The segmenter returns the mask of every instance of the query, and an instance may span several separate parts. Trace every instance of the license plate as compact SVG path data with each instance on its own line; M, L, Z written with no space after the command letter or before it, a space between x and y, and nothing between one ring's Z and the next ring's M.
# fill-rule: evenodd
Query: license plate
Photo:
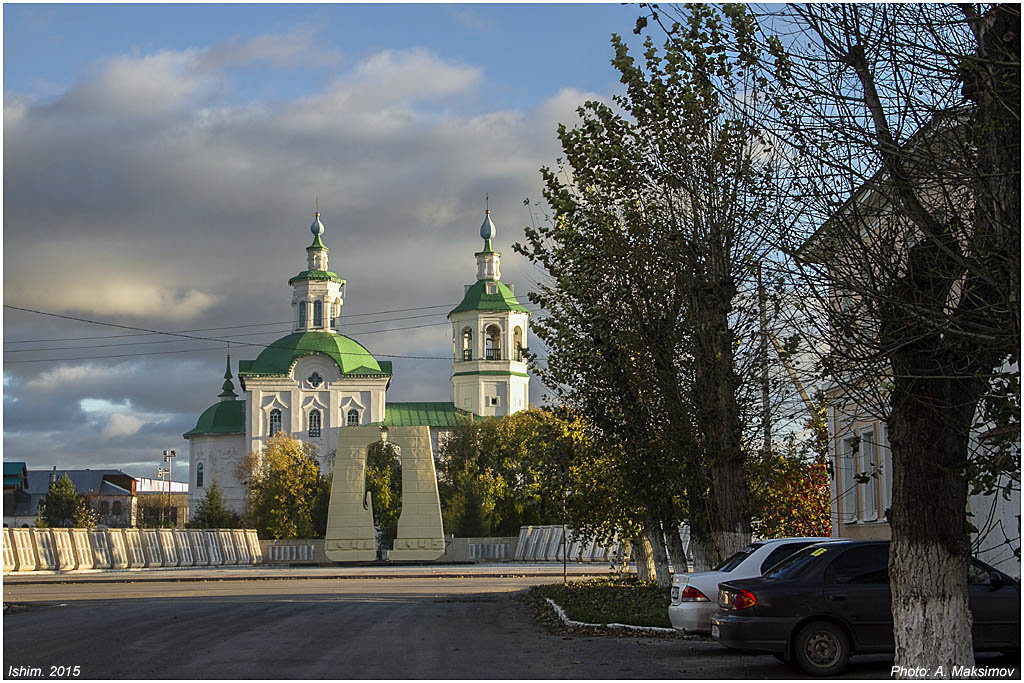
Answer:
M720 638L720 630L718 625L714 624L711 627L711 637L716 640Z

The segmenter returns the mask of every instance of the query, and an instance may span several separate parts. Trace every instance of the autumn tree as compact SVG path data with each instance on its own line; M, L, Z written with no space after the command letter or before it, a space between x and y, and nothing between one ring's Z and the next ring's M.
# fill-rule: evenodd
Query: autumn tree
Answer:
M257 529L261 537L271 539L290 539L323 537L323 530L319 529L317 510L323 506L330 493L327 479L320 471L314 444L305 444L282 431L268 439L262 451L249 453L239 467L238 475L246 490L246 523Z
M802 326L831 341L819 367L860 408L887 423L893 463L890 568L897 664L945 671L973 663L967 591L968 525L965 512L969 485L977 491L1019 490L1020 338L1020 7L1012 4L785 5L748 20L733 37L738 50L772 56L759 64L770 74L743 102L769 102L773 110L760 120L770 147L787 166L777 193L791 205L796 221L779 227L773 239L780 251L790 254L794 286L808 304ZM685 41L692 7L669 10L678 21L666 29L674 40ZM972 429L978 427L997 437L983 448L972 450Z
M394 445L385 441L377 441L368 447L366 461L366 490L370 492L371 496L374 523L380 531L380 547L391 548L394 540L397 536L398 521L401 513L402 475L401 461Z
M47 494L40 499L37 510L38 526L55 527L69 527L92 528L95 524L95 515L89 508L84 496L80 495L68 475L65 473L50 484Z

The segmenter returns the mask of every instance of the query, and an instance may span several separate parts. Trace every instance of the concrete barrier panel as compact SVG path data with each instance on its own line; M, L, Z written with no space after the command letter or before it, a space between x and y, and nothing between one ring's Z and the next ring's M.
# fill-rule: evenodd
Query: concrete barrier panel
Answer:
M252 556L245 533L244 529L233 529L231 532L234 542L239 565L249 565L253 564L253 560Z
M173 567L178 566L179 562L174 537L174 529L161 528L156 530L157 534L162 561L164 567Z
M216 529L216 534L223 556L223 565L237 565L238 559L234 545L233 535L230 529Z
M179 562L179 566L194 566L194 561L189 536L189 531L182 529L174 529L173 535Z
M209 555L205 539L205 532L200 530L188 530L187 534L190 545L195 566L205 566L209 565Z
M163 560L157 529L142 529L140 532L145 559L145 567L150 568L163 566Z
M90 529L87 534L91 551L93 568L98 569L107 569L111 568L111 555L109 546L107 529Z
M111 569L126 569L129 565L129 557L124 534L121 529L114 528L106 529L107 540L111 558Z
M136 528L122 529L127 552L127 556L130 568L144 568L149 566L149 559L146 554L145 549L146 543L141 530Z
M70 529L64 528L54 528L49 530L51 531L57 561L56 564L58 570L65 571L75 570L76 566L76 559Z
M14 557L15 561L15 571L22 572L35 571L37 567L37 562L29 528L16 528L10 530Z
M84 528L72 528L70 532L76 563L76 569L81 570L93 568L93 562L92 551L89 542L89 530Z
M533 528L532 526L524 526L520 528L519 536L517 540L515 555L515 560L523 560L525 554L528 540Z
M245 530L246 539L249 545L251 553L253 557L254 564L260 564L263 560L261 544L260 544L257 532L255 529Z
M208 552L209 562L210 566L221 566L225 564L223 551L219 540L219 536L216 530L205 530L201 532Z
M9 528L4 527L3 532L3 572L6 573L14 571L16 565L15 560L15 556Z
M54 546L53 537L50 528L30 528L32 541L36 556L37 570L57 570L57 561Z
M552 561L560 558L558 554L562 542L563 528L560 526L552 527L551 533L544 558L545 560Z
M539 527L534 527L530 540L527 552L524 558L529 561L534 561L543 556L550 533L550 528L544 525Z

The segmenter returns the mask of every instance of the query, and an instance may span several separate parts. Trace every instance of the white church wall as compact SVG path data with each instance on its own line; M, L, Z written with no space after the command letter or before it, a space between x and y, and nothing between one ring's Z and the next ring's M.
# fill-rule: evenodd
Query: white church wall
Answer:
M240 514L244 511L244 490L237 477L236 470L249 450L246 446L245 436L241 434L211 434L195 436L189 439L189 505L190 515L194 515L214 478L222 490L226 505ZM198 487L197 480L198 464L203 464L203 485Z

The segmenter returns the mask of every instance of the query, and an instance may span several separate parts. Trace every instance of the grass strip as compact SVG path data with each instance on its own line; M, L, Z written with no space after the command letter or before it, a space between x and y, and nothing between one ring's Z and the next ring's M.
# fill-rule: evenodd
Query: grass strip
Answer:
M618 623L639 626L671 627L667 612L670 601L670 589L660 588L653 582L641 582L633 578L621 579L600 579L536 586L533 590L543 597L549 598L562 607L570 620L598 624Z

